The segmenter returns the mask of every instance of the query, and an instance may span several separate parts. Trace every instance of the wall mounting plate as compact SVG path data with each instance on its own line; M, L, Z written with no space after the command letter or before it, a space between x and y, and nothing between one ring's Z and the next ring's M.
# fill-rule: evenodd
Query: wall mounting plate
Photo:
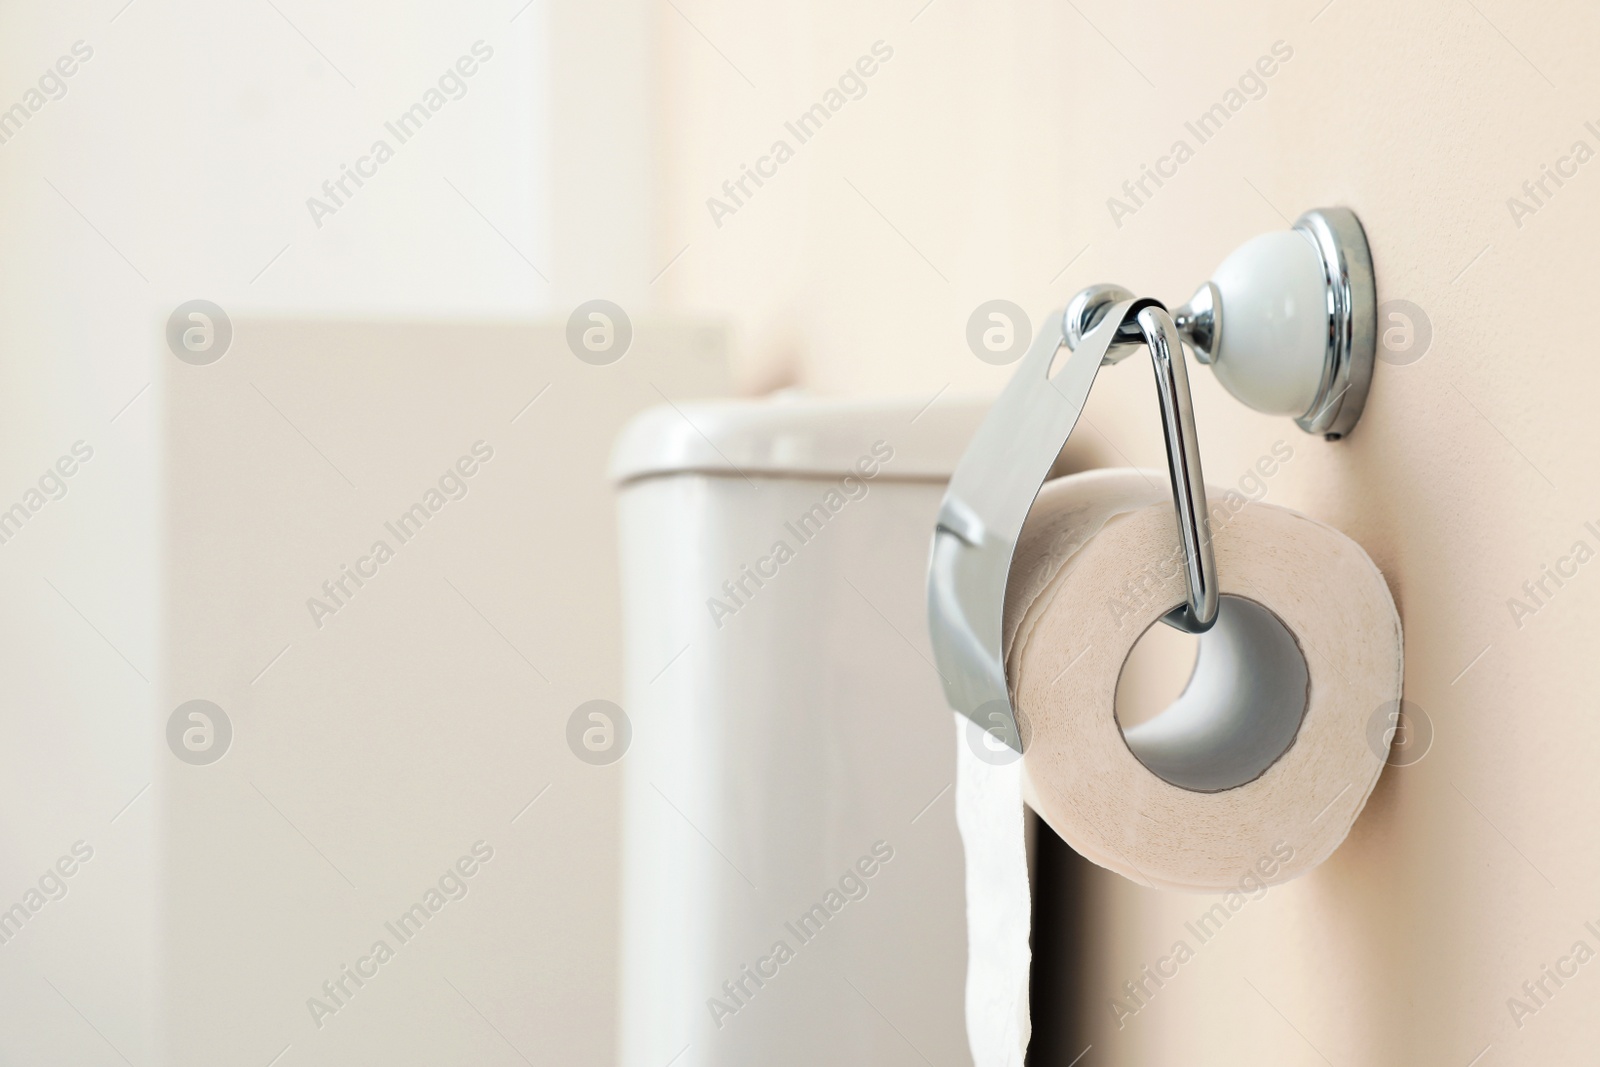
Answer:
M1313 406L1295 420L1307 433L1320 433L1332 441L1341 438L1355 426L1363 412L1371 380L1375 356L1377 322L1375 278L1367 237L1356 214L1348 208L1334 207L1307 211L1293 226L1311 240L1322 262L1327 290L1327 335L1323 378Z

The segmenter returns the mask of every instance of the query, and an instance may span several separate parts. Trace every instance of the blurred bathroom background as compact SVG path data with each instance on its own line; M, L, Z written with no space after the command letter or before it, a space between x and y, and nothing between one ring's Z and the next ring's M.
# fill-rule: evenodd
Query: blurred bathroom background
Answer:
M948 429L918 479L935 487L965 418L1007 381L1006 361L968 339L979 307L1006 300L1030 319L1004 324L1024 336L1081 286L1111 280L1177 303L1238 243L1324 203L1356 207L1373 241L1381 299L1406 299L1427 339L1392 343L1359 433L1336 455L1193 376L1209 480L1234 486L1285 438L1296 451L1262 493L1356 536L1388 575L1409 627L1407 698L1475 731L1450 735L1431 762L1385 778L1349 845L1317 875L1285 888L1125 1033L1105 1005L1198 902L1147 893L1055 852L1039 943L1057 983L1037 1062L1081 1063L1323 1062L1239 977L1254 974L1335 1062L1468 1062L1482 1045L1473 1022L1517 986L1510 973L1568 935L1540 924L1544 889L1455 796L1454 779L1561 883L1594 886L1596 858L1581 836L1597 801L1579 773L1518 729L1507 708L1531 708L1593 734L1563 702L1596 681L1572 633L1521 646L1500 602L1570 538L1572 489L1593 485L1583 411L1550 316L1507 323L1515 302L1583 305L1580 237L1598 222L1596 198L1576 189L1549 203L1560 224L1511 226L1502 200L1581 127L1596 75L1569 33L1505 37L1520 16L1503 5L1237 0L1221 5L926 1L752 5L713 0L509 0L463 5L97 0L0 9L0 510L0 722L0 910L0 1046L0 1062L38 1064L615 1063L623 1053L626 757L596 764L569 740L574 710L651 684L625 675L613 443L639 413L724 398L860 402ZM938 1033L909 1028L890 959L854 965L843 938L799 965L838 968L839 990L872 969L870 1062L964 1064L957 970ZM1104 377L1084 421L1083 464L1163 466L1149 376L1131 365ZM927 780L885 879L952 842L951 795L935 793L946 750L869 733L885 780ZM892 610L870 651L919 685L932 732L955 734L920 663L918 604ZM861 920L912 947L928 923L960 922L959 886L902 883L903 904ZM1581 1027L1582 1012L1493 1040L1561 1050ZM628 350L609 364L580 352L586 329L627 330ZM690 810L671 847L720 863ZM652 1062L715 1062L689 1033ZM1530 795L1482 773L1493 759L1542 784ZM1536 21L1594 28L1595 14L1570 3ZM927 544L908 534L891 564L914 576ZM1594 592L1578 589L1551 611L1592 615ZM1449 1056L1383 1059L1426 1038ZM852 863L874 840L828 842ZM1489 855L1497 873L1459 882Z

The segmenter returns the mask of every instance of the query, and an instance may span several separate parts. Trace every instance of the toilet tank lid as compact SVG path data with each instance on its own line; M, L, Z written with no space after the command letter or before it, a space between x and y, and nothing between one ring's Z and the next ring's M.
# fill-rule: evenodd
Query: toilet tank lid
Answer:
M682 473L837 477L854 471L861 460L880 460L878 478L890 480L947 480L993 398L950 398L947 394L930 400L826 400L788 393L761 400L723 400L679 403L650 408L633 419L619 435L611 456L608 475L618 485L642 478ZM892 458L883 461L884 451L892 449Z

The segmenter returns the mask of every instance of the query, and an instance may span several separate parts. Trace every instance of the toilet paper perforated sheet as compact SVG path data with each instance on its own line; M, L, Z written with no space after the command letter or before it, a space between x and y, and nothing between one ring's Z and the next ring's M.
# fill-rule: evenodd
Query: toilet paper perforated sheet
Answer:
M1262 643L1259 630L1221 625L1204 637L1191 686L1165 716L1167 741L1141 750L1158 767L1160 751L1206 756L1201 727L1238 693L1239 705L1276 701L1272 716L1290 715L1288 748L1241 772L1251 780L1221 788L1180 787L1153 772L1134 753L1115 720L1114 699L1121 668L1139 635L1186 596L1182 563L1165 472L1101 470L1053 481L1043 488L1019 540L1007 593L1003 631L1008 680L1027 754L1020 758L957 715L957 818L966 851L969 956L967 1012L969 1039L977 1067L1022 1063L1030 1032L1028 995L1031 913L1023 803L1084 856L1147 887L1203 891L1235 885L1275 843L1291 855L1263 879L1273 885L1313 869L1343 841L1377 780L1385 755L1367 740L1371 714L1399 699L1402 663L1399 620L1383 577L1358 545L1331 527L1285 509L1212 493L1212 535L1222 596L1262 607L1293 638L1275 651ZM1304 660L1299 674L1253 658L1263 656ZM1247 748L1246 740L1224 745L1223 773L1234 749ZM1282 700L1285 677L1299 698Z

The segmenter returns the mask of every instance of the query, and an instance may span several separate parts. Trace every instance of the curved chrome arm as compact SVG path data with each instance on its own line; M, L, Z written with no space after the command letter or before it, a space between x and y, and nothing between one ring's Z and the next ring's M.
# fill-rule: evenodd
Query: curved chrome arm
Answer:
M1185 557L1188 603L1165 617L1169 624L1192 633L1203 633L1215 623L1218 601L1214 556L1209 530L1209 516L1186 367L1177 328L1163 307L1150 305L1139 311L1136 318L1151 354L1161 412L1179 534Z
M1153 360L1189 590L1188 603L1166 617L1171 624L1195 633L1207 630L1215 620L1218 596L1204 485L1187 376L1177 330L1162 304L1149 298L1116 302L1081 338L1057 375L1048 373L1068 335L1064 312L1051 315L959 462L941 505L932 544L928 593L932 649L949 704L1020 752L1023 746L1005 678L1001 628L1010 565L1022 527L1045 478L1078 421L1100 367L1121 357L1133 329L1143 336Z

